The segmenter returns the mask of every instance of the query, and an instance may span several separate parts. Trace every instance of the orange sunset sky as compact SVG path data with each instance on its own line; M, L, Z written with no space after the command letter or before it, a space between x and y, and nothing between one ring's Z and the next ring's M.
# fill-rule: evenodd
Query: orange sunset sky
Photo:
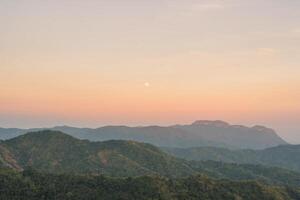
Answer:
M65 124L74 126L97 127L110 124L143 125L169 125L179 123L189 123L198 119L220 119L235 124L255 125L262 124L274 128L285 139L293 143L300 143L300 1L286 0L224 0L220 1L208 0L131 0L127 1L115 0L105 1L88 0L84 1L54 0L0 0L0 127L46 127Z

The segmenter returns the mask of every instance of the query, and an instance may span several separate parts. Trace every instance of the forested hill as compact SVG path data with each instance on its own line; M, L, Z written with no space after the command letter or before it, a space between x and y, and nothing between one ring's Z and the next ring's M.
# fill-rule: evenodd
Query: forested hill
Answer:
M174 157L164 152L158 148L150 144L128 141L115 140L102 142L91 142L87 140L80 140L60 132L56 131L40 131L26 134L10 140L0 142L0 162L2 166L13 169L17 171L21 171L29 167L42 172L59 174L64 173L89 174L102 174L117 177L123 177L149 175L159 175L169 177L184 177L201 173L216 178L223 178L237 180L254 180L258 179L270 184L300 186L300 174L295 172L278 168L270 168L262 166L247 165L227 164L219 162L192 162ZM269 172L276 171L276 175Z
M162 148L167 152L175 156L189 160L193 160L200 161L210 160L230 163L251 164L259 164L269 166L274 166L288 169L298 171L300 172L300 145L282 145L275 147L269 148L262 150L232 150L223 148L207 147L181 148Z
M60 132L56 131L41 131L26 134L10 140L4 141L0 144L0 152L1 160L9 167L17 169L23 169L29 166L42 171L54 173L91 173L106 174L112 176L132 176L152 174L159 174L167 176L183 176L192 174L195 172L182 161L165 153L153 145L131 141L126 141L114 140L102 142L92 142L85 140L80 140Z
M0 199L7 200L101 200L200 200L267 200L300 200L300 193L299 189L288 187L278 187L264 185L256 181L245 181L239 182L224 180L218 180L212 179L202 176L195 176L187 178L175 179L171 179L154 176L148 176L131 178L111 178L100 176L57 175L46 174L42 174L32 170L17 173L6 170L0 170Z
M230 125L229 123L221 121L214 121L200 120L188 125L178 125L165 127L159 126L134 127L120 126L108 126L94 129L86 128L79 128L64 126L60 126L48 129L64 132L79 139L87 139L91 141L122 140L132 140L142 142L150 143L157 146L177 147L184 148L189 147L208 146L232 148L253 149L261 149L280 145L287 144L283 139L278 136L274 130L261 126L248 127L239 125ZM33 131L38 131L43 129L10 129L0 128L0 139L5 140Z

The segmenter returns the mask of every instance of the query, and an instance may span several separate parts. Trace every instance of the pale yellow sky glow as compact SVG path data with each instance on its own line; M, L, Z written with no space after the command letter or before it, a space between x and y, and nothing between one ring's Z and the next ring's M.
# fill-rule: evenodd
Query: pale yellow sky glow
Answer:
M221 1L187 0L157 0L103 1L89 0L85 1L51 0L40 1L36 0L1 0L0 8L0 127L26 127L49 126L64 124L78 126L89 126L94 127L110 124L142 125L153 124L165 125L179 123L188 123L198 119L220 119L247 125L262 124L273 127L287 140L296 143L300 141L300 1L272 0L261 1L255 0L225 0Z

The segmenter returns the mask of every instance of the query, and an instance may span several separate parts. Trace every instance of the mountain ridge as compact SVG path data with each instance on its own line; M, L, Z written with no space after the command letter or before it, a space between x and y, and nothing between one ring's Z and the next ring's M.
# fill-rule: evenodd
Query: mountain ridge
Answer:
M272 147L261 150L251 150L231 149L212 147L205 147L183 148L178 148L162 147L162 149L174 156L185 159L189 160L202 161L208 160L224 162L228 163L251 164L257 164L269 166L274 166L288 169L293 170L300 172L300 145L279 145L281 146Z
M289 144L278 136L274 130L258 125L252 127L248 127L239 125L230 125L229 123L219 120L214 121L204 120L198 120L191 124L187 125L159 126L140 126L136 127L122 126L106 126L93 129L94 128L79 128L68 126L58 126L46 129L61 131L79 139L87 139L91 141L101 141L117 139L122 140L132 140L149 143L159 146L163 146L183 148L191 147L204 146L225 147L235 149L262 149L285 144ZM0 128L0 139L5 140L24 134L28 132L44 130L43 128L25 129L8 129Z

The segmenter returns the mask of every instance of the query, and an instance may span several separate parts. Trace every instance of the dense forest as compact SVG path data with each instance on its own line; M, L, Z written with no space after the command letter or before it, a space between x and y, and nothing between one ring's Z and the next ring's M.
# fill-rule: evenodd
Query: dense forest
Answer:
M170 179L158 176L148 176L121 178L111 178L102 176L74 175L53 175L44 173L40 173L31 169L20 172L14 172L10 170L0 170L0 200L83 200L101 200L180 200L195 200L204 199L211 200L252 200L256 199L263 200L296 200L300 199L300 190L290 187L278 187L264 185L256 181L245 181L239 182L224 180L217 180L202 176L193 176L188 178L174 179Z

